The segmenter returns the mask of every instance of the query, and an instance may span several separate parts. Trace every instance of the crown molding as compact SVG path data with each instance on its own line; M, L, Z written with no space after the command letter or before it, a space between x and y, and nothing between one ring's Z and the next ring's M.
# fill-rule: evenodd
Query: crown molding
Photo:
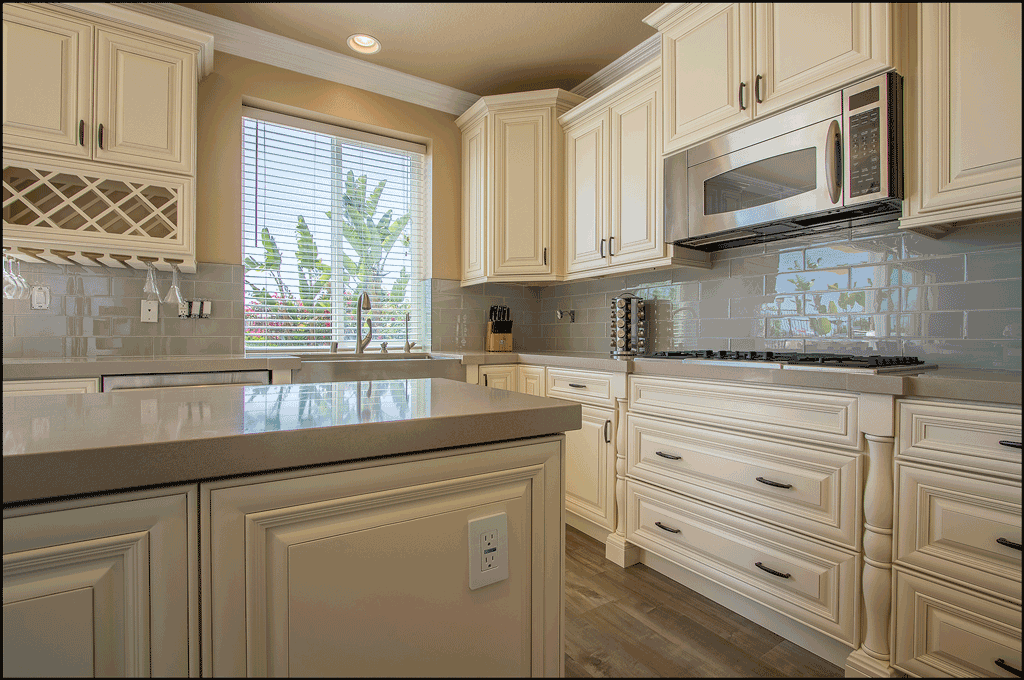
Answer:
M142 14L161 19L213 35L217 50L240 57L375 93L454 115L462 114L479 99L477 95L324 49L170 3L132 3L122 5Z
M657 33L638 45L603 69L573 88L570 92L586 97L590 97L639 68L654 58L660 58L661 40L661 33Z

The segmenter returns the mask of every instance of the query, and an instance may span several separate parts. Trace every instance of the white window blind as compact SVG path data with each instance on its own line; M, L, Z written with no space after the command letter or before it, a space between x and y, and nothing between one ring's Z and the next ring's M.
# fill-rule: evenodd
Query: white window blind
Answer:
M424 277L425 149L422 145L269 112L243 106L243 226L245 349L320 349L337 340L340 348L354 348L357 336L355 306L361 291L368 292L373 309L363 312L365 336L372 321L372 350L387 340L390 351L401 351L405 340L405 316L409 314L409 338L425 348L427 326Z

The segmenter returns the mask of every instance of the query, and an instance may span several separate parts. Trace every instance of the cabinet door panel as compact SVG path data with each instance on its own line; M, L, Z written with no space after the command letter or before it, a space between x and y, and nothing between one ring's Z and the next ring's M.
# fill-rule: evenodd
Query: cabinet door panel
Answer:
M753 114L751 72L751 6L747 3L710 4L665 32L662 37L663 78L666 85L664 134L665 154L682 149L750 120ZM740 82L745 83L744 102L740 101Z
M485 276L486 270L487 194L486 139L486 120L481 120L473 127L463 132L463 201L462 246L462 260L463 282Z
M755 39L757 50L756 74L761 76L761 101L755 103L757 117L765 115L890 68L893 64L890 29L892 8L883 3L756 3L755 8Z
M660 82L635 94L611 109L611 209L610 232L615 241L608 243L612 264L631 262L664 255L661 209L661 158L660 127L661 87Z
M603 116L566 132L567 259L566 272L587 271L604 267L607 263L607 193L608 181L607 116Z
M494 176L492 185L494 193L494 241L493 246L494 274L545 274L551 272L550 241L550 199L552 191L548 160L550 156L550 115L546 112L496 114L494 118Z
M97 65L96 124L104 126L102 145L98 143L95 158L110 162L187 173L193 173L193 139L186 131L194 129L191 120L185 121L185 116L193 117L195 90L195 58L191 52L106 30L97 30Z
M545 368L541 366L518 366L518 373L519 377L518 382L519 387L518 391L522 393L538 396L545 396L544 392L545 388L544 381Z
M91 152L91 134L87 134L84 145L79 143L79 127L82 120L87 128L91 127L92 55L92 26L5 3L3 13L3 144L7 146L49 151L71 156L88 157Z
M499 366L481 367L480 372L480 384L487 387L512 391L516 391L517 387L516 365L510 366Z
M1021 180L1021 9L1019 4L927 3L921 5L922 49L920 67L921 111L921 212L963 207L1016 198L1020 210Z
M582 406L582 429L566 433L566 510L592 521L609 530L614 530L614 509L615 457L609 440L614 429L614 411Z

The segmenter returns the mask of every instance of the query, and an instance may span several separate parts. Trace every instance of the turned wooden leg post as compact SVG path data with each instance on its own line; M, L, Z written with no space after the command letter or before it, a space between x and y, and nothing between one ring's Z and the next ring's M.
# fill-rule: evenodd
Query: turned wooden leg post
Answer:
M864 522L862 588L862 644L846 660L846 677L895 677L901 675L890 666L890 638L893 544L893 517L894 481L893 477L894 427L894 401L891 397L863 395L861 400L863 429L870 429L883 434L865 434L867 445L864 474L865 482L863 501Z
M627 567L639 562L639 548L626 542L625 535L625 487L627 443L626 438L626 425L627 399L616 399L618 415L614 440L616 444L616 463L615 468L616 474L614 508L615 532L609 535L606 541L606 558L621 567Z

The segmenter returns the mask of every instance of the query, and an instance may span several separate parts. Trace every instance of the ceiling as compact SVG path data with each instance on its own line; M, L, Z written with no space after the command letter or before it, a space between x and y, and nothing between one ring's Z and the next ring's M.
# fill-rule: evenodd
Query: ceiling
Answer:
M176 3L192 9L372 63L481 96L558 87L568 91L656 33L655 29L641 21L663 3ZM382 50L374 55L361 55L346 47L347 37L356 33L368 33L382 42Z

